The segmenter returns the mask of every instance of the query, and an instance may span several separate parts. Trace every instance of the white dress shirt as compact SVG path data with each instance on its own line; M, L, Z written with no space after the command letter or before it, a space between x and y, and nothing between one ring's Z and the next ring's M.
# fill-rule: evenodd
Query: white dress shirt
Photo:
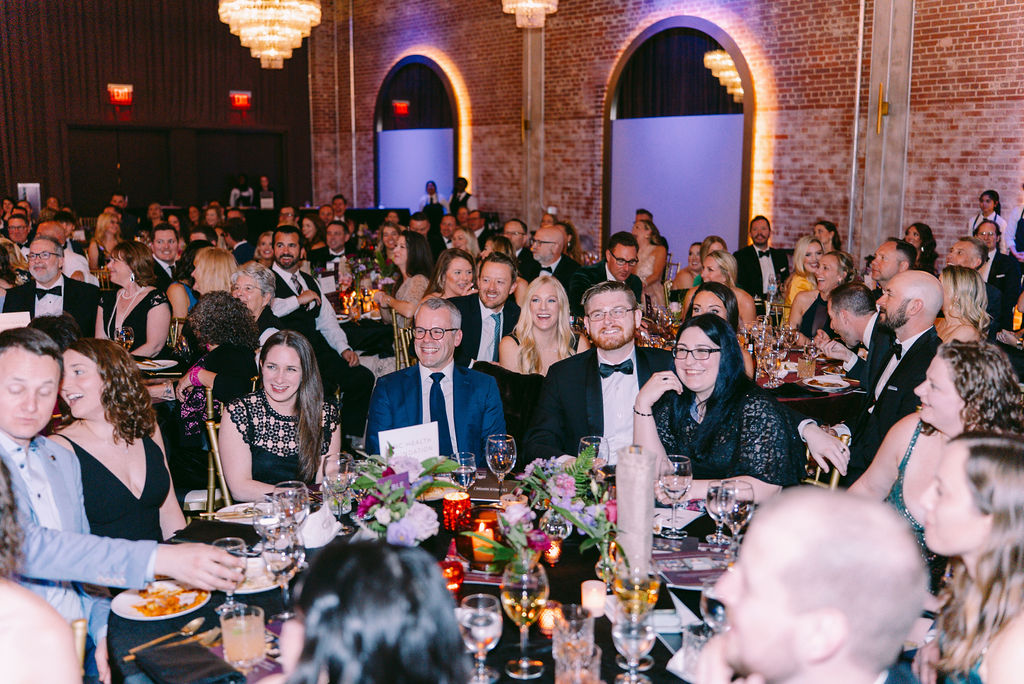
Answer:
M874 393L876 401L884 390L889 380L900 362L919 337L932 328L929 328L905 340L901 341L897 339L896 342L901 348L901 358L898 358L894 353L890 358L887 364L880 375L875 387ZM873 405L870 410L873 410Z
M164 261L158 258L154 257L154 262L155 260L157 266L161 268L165 271L167 275L173 279L173 264Z
M628 358L632 359L634 369L632 374L616 372L607 378L601 378L604 431L603 435L609 446L609 465L617 464L617 454L619 450L633 444L633 406L639 390L639 385L636 350L634 346ZM598 363L612 363L604 356L604 352L599 349L596 351Z
M770 247L766 247L763 251L767 253L763 256L758 256L758 263L761 271L762 279L762 293L767 293L769 290L769 282L776 277L774 266L770 253Z
M988 252L988 258L986 262L982 264L978 271L981 276L983 281L987 283L991 269L994 257L998 252L998 246L997 248Z
M456 454L459 450L456 434L454 416L453 382L454 362L450 361L447 366L441 369L431 369L418 365L420 375L421 393L422 421L424 425L433 421L430 415L430 392L434 382L430 376L434 372L444 372L444 377L440 382L441 388L444 395L446 413L453 451Z
M870 318L865 327L863 334L862 345L870 352L870 341L873 334L873 329L876 323L879 313L876 311ZM843 363L843 370L850 371L856 363L860 356L855 355Z
M503 308L496 310L487 309L480 300L481 330L480 342L475 359L489 362L496 361L493 357L493 353L495 340L495 329L493 314L499 314L498 327L499 344L503 321Z
M541 272L549 271L553 275L563 257L559 256L554 262L547 266L541 266ZM607 273L607 266L606 271Z
M81 272L84 276L84 281L94 285L98 285L98 279L91 274L87 258L69 249L65 249L63 253L63 266L62 271L64 275L70 278L77 272Z
M63 312L63 302L65 282L65 277L61 274L49 287L44 287L36 283L35 290L45 290L49 291L58 287L62 287L62 294L48 294L41 298L36 298L34 310L36 317L43 316L60 316ZM33 297L37 297L34 290Z
M331 347L340 354L351 348L347 340L347 336L338 323L337 317L331 305L321 296L321 305L316 320L316 329L320 332ZM282 268L275 262L272 266L272 270L282 277L289 288L295 292L295 296L283 298L273 298L271 305L271 309L275 316L284 317L299 308L298 295L305 290L309 289L301 275L297 272L293 274ZM292 277L297 277L299 285L297 290Z

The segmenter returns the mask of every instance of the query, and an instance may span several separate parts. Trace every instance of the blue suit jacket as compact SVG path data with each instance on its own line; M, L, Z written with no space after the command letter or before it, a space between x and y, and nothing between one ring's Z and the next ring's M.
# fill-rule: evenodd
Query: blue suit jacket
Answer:
M453 401L457 448L461 451L471 451L476 455L478 467L486 467L484 456L485 441L489 435L506 433L503 408L497 384L491 376L456 365L453 372ZM387 375L378 380L371 397L367 423L366 447L368 453L379 453L378 431L421 424L423 408L419 366L413 366Z
M131 541L90 535L84 505L79 461L72 452L43 437L37 437L35 443L43 456L41 460L60 514L63 530L57 530L42 526L32 506L29 493L18 467L8 453L0 447L0 455L11 474L11 484L17 501L19 521L23 536L23 561L19 580L22 585L45 598L46 587L53 582L67 581L114 587L141 588L146 584L150 560L157 544L151 541ZM83 601L83 612L89 619L89 633L96 636L106 624L109 611L109 599L92 595L75 585Z

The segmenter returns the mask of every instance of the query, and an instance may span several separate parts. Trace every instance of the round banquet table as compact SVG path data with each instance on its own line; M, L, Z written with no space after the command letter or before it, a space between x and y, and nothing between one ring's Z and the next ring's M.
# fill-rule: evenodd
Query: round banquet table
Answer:
M861 389L858 381L848 378L843 379L851 385L834 392L813 389L800 382L795 371L784 376L782 385L776 388L767 388L768 392L791 409L824 425L832 425L844 422L851 426L857 416L863 401L864 393ZM824 374L823 368L835 364L818 360L816 364L816 375ZM759 386L764 387L768 377L760 376L757 381ZM799 352L792 352L789 357L790 361L795 362L799 356Z

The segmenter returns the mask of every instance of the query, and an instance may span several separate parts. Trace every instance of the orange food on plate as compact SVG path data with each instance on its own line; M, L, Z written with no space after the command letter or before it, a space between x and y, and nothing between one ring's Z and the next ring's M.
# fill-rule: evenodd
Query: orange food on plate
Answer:
M134 606L135 610L146 617L161 617L182 612L196 606L204 601L208 597L208 592L201 590L151 585L151 587L139 591L139 597L145 601ZM183 598L187 599L191 594L191 598L183 602Z

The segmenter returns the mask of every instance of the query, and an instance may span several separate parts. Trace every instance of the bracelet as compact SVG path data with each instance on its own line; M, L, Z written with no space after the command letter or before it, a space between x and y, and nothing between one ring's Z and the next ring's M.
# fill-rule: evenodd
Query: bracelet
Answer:
M644 417L649 417L653 416L653 413L644 413L637 410L635 406L634 405L633 410L634 414Z
M199 378L199 373L202 369L197 365L193 366L189 373L189 380L193 387L201 387L202 384Z

